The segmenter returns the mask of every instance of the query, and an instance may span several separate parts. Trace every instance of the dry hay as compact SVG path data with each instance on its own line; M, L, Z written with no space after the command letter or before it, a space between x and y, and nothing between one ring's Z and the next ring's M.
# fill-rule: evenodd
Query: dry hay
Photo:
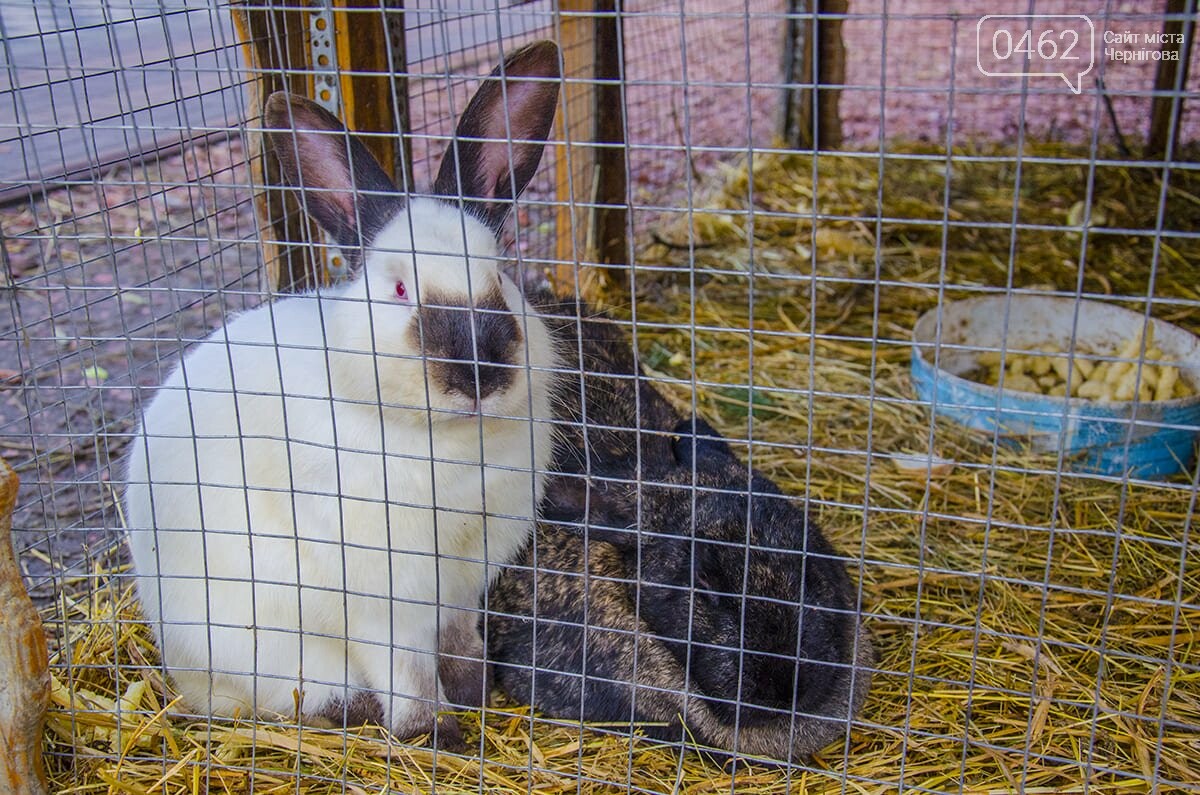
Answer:
M1031 147L1014 203L1014 165L1002 152L958 152L954 164L904 148L907 158L887 161L880 189L879 159L824 154L815 165L809 155L757 155L754 164L755 213L746 216L747 170L731 167L703 202L718 211L666 223L641 253L634 294L602 282L594 295L621 317L634 316L644 363L684 407L693 405L732 438L754 438L753 462L793 494L805 494L834 544L850 557L880 658L872 694L847 746L834 745L804 769L741 764L733 769L645 741L530 717L526 708L504 706L462 716L472 754L458 757L407 747L389 747L381 731L334 732L246 722L209 722L171 717L171 698L128 590L120 578L57 610L66 638L59 646L55 704L46 729L55 784L69 792L359 792L476 791L889 792L904 787L973 792L1131 792L1193 789L1200 776L1200 567L1195 533L1196 489L1183 480L1153 485L1060 473L1056 458L998 449L949 424L931 425L908 385L909 332L922 310L976 288L1000 288L1147 296L1153 236L1091 230L1083 277L1076 267L1083 238L1064 224L1089 184L1087 167L1037 160L1087 154L1058 147ZM1094 172L1094 202L1109 229L1154 229L1162 173L1112 164ZM1200 331L1200 241L1162 238L1153 288L1155 315ZM1169 180L1164 229L1200 229L1200 179L1176 171ZM929 471L897 467L894 457L931 455L956 463ZM948 189L949 219L974 225L941 227ZM1019 222L1045 227L1009 232L1014 213Z
M132 587L113 568L96 573L103 585L81 601L63 601L51 620L64 621L69 640L53 657L52 705L47 720L46 753L54 793L214 793L233 792L372 793L477 792L604 792L627 791L624 781L641 792L730 790L734 783L767 793L822 782L836 788L836 753L810 771L794 771L790 777L771 767L740 762L726 769L696 752L681 756L657 743L580 729L579 725L531 718L529 709L497 698L483 719L474 711L459 715L469 750L466 754L437 754L421 745L428 737L397 745L382 729L325 730L263 721L214 721L172 714L177 698L163 679L148 628L141 622Z

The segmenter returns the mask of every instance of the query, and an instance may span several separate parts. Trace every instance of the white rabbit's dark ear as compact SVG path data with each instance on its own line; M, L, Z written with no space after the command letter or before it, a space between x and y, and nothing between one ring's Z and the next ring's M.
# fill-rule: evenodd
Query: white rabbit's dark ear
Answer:
M287 92L275 92L265 101L264 130L288 183L304 190L304 203L309 214L343 247L349 248L370 242L378 231L404 206L404 197L362 143L348 133L336 117L312 101Z
M560 75L558 46L552 41L540 41L522 48L511 56L486 79L469 103L459 122L454 138L444 155L434 186L435 193L447 197L464 197L469 210L495 231L499 231L515 197L520 195L536 171L557 107Z

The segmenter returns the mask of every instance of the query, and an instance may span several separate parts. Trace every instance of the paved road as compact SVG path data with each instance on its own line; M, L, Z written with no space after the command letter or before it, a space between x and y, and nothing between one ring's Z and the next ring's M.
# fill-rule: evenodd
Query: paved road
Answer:
M183 0L0 0L0 195L25 195L27 186L95 169L101 171L127 159L130 153L151 152L174 144L183 136L228 128L242 118L245 102L240 82L245 76L227 4ZM550 0L520 3L497 14L495 0L419 0L406 4L410 62L424 61L495 39L498 29L508 35L545 26L550 20Z
M22 4L0 0L0 34L4 38L0 74L0 189L75 173L96 163L102 170L134 153L148 152L174 144L185 133L221 128L240 116L244 102L238 86L240 59L227 10L170 0L160 4L138 3L121 8L116 0L53 1L27 0Z

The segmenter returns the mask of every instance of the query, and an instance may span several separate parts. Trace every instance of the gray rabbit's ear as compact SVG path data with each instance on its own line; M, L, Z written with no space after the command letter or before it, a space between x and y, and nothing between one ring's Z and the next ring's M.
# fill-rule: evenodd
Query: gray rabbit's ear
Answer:
M737 464L738 460L726 439L717 432L709 423L697 416L679 422L672 431L672 448L677 462L689 467L693 464L693 449L695 453L696 466L700 468L703 463L718 463L722 465L732 462Z
M286 92L275 92L266 100L264 116L265 134L289 184L303 189L303 201L308 213L343 247L350 248L369 242L404 206L404 197L362 143L350 134L336 117L312 101Z
M538 167L557 107L560 75L558 46L552 41L541 41L518 50L486 78L463 113L452 141L444 155L434 186L434 192L445 197L464 197L469 211L498 233L515 199L524 190Z
M636 527L636 515L633 506L634 497L619 484L580 475L562 474L548 480L542 504L542 516L545 520L569 525L572 532L582 535L586 533L591 540L608 542L622 550L636 550L639 539Z
M714 566L721 564L708 548L710 544L696 543L690 551L692 584L698 595L710 604L716 604L718 599L718 593L713 586L716 579L713 575Z

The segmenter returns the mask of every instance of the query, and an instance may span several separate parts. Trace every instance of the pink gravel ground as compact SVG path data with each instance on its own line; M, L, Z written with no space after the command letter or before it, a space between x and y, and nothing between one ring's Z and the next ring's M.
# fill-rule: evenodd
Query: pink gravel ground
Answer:
M1106 56L1105 48L1131 52L1157 50L1156 44L1105 45L1105 36L1129 31L1140 37L1161 32L1163 3L1128 0L1107 3L1108 13L1096 13L1101 4L1069 0L995 0L986 4L968 1L896 0L887 3L887 20L882 19L883 0L851 0L850 9L855 17L844 24L850 88L843 94L842 119L848 143L875 147L879 139L944 139L947 123L954 123L954 141L1014 141L1023 117L1027 136L1085 144L1099 127L1101 143L1115 140L1102 106L1095 78L1102 78L1124 134L1136 142L1146 133L1156 62L1145 60L1122 61ZM976 29L982 14L1027 14L1031 8L1038 14L1085 14L1095 26L1095 68L1083 77L1083 92L1076 96L1060 77L1031 77L1026 87L1020 78L986 76L978 69ZM1193 101L1184 107L1181 139L1194 141L1200 133L1200 106L1194 101L1200 88L1200 48L1193 49L1188 90ZM955 88L953 116L949 111L949 87ZM989 42L984 38L984 64Z
M1154 61L1124 62L1105 58L1105 32L1156 33L1161 30L1161 3L1113 2L1107 16L1095 13L1095 4L1069 0L1040 0L1033 9L1044 14L1089 14L1095 26L1096 64L1076 96L1059 77L1014 78L984 76L976 63L976 26L983 14L1029 13L1029 0L1000 0L985 4L970 1L904 0L883 0L851 0L842 32L846 47L846 83L841 96L840 115L847 148L877 149L881 141L944 141L952 123L952 143L1015 142L1023 121L1026 137L1086 144L1097 129L1101 145L1115 141L1094 77L1103 78L1123 134L1134 144L1145 135L1155 68ZM748 2L751 16L727 11L731 4L705 0L687 3L688 24L681 24L678 3L632 3L625 27L632 179L651 195L661 185L675 185L685 174L685 139L700 165L730 156L706 148L770 146L776 129L783 30L780 2ZM1191 75L1181 123L1181 141L1196 141L1200 129L1200 49L1193 49ZM1154 49L1153 45L1119 46L1120 50Z

